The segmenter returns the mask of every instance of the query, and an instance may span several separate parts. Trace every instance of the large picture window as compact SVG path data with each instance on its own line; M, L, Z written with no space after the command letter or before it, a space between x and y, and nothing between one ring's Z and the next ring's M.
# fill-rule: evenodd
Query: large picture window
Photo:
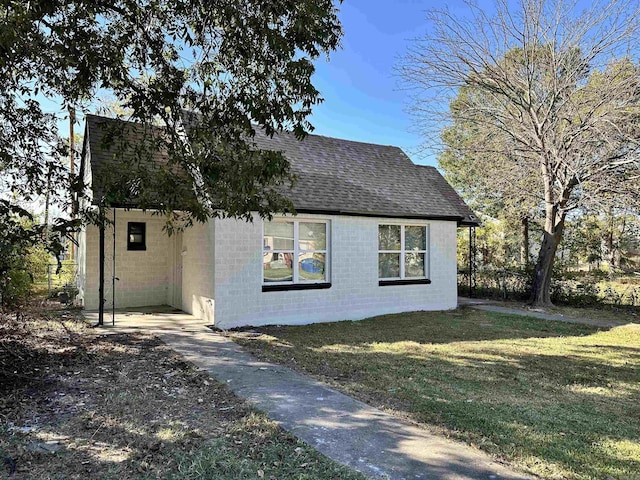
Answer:
M263 242L263 284L311 284L328 282L329 250L328 240L329 236L329 223L321 221L285 220L279 219L264 223Z
M379 225L378 238L378 275L380 280L428 279L428 257L427 253L428 235L428 226L423 226L388 224L390 225Z

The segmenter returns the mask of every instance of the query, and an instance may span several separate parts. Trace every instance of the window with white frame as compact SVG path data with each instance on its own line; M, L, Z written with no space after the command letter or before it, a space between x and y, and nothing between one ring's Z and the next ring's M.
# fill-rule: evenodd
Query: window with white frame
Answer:
M379 249L378 257L379 280L427 279L428 275L428 257L427 253L428 235L428 226L412 225L386 224L388 225L379 225L378 238Z
M264 222L263 241L263 283L271 284L323 283L328 282L329 250L328 240L329 236L329 222L314 220L275 219Z

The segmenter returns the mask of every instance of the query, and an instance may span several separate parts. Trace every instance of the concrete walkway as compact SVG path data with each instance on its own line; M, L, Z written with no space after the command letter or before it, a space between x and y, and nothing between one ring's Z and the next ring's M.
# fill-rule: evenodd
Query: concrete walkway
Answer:
M213 332L188 314L175 312L120 312L116 318L116 329L106 327L106 331L132 331L136 329L150 330L180 354L224 383L237 395L247 399L284 428L325 455L372 477L403 480L434 479L458 480L479 479L518 479L533 478L515 472L493 461L485 454L464 444L445 439L342 394L321 383L281 366L259 361L242 350L238 345L221 335Z
M528 316L540 319L570 323L583 324L598 327L611 328L627 324L630 322L602 319L582 318L568 317L563 315L553 314L521 308L505 307L493 304L489 301L480 299L474 299L459 297L459 306L465 306L479 310L516 315Z

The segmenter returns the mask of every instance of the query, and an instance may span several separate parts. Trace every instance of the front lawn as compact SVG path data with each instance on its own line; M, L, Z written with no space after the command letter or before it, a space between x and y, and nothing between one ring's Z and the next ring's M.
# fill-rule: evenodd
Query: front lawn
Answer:
M295 327L265 327L257 329L262 335L229 332L234 339L259 357L281 363L324 380L340 390L376 406L397 412L441 433L463 440L521 468L546 478L599 479L631 479L640 472L640 325L633 324L607 329L466 309L449 312L421 312L377 317L358 322L343 322Z
M365 477L333 462L281 429L264 415L255 411L222 384L184 360L155 337L142 333L102 335L100 330L90 330L75 311L44 311L36 308L19 316L0 313L0 457L6 470L0 469L1 478L40 480L58 479L177 480L203 479L240 480L244 479L361 480Z

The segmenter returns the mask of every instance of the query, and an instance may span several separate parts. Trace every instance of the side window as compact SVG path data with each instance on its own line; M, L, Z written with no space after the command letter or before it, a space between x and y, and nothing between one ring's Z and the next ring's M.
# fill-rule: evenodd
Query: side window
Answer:
M137 251L146 250L146 224L143 222L128 222L127 231L127 250Z
M379 225L378 240L378 263L379 279L386 280L422 279L428 278L428 259L427 252L428 226L402 225Z

